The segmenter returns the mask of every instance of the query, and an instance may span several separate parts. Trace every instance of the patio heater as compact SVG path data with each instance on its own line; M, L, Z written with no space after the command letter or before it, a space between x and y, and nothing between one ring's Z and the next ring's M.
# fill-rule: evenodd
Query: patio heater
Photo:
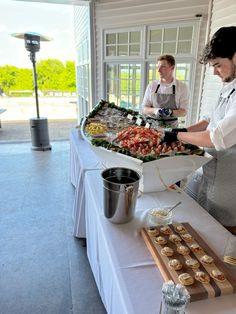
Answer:
M50 41L51 39L45 36L43 36L37 33L31 32L25 33L15 33L11 35L14 37L26 40L25 41L25 46L26 50L30 52L29 56L33 66L34 88L36 104L36 109L37 117L31 118L30 121L30 126L32 145L32 150L42 151L51 150L51 146L49 142L48 123L47 118L40 117L39 107L38 94L37 75L36 70L36 58L35 54L40 50L40 41Z

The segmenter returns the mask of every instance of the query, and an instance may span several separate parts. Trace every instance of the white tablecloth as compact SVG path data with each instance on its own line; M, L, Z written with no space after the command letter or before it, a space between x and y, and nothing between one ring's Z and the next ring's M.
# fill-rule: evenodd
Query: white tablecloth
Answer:
M103 191L101 175L99 170L85 173L86 209L86 224L87 254L102 300L109 314L158 314L161 298L161 291L163 279L139 233L145 213L149 208L161 205L173 205L181 199L182 203L175 211L174 220L181 222L189 222L192 226L206 242L215 251L218 256L222 257L229 233L190 197L184 193L176 193L167 191L140 195L137 202L135 218L130 222L126 224L113 224L106 219L103 214ZM187 313L196 314L203 313L236 313L236 294L211 299L199 301L191 303L187 309Z
M86 237L85 222L85 201L84 180L85 172L97 169L101 169L101 163L97 157L90 148L90 145L84 140L82 138L80 134L79 129L72 129L70 133L70 176L71 182L75 188L74 203L73 205L72 216L74 223L74 229L73 233L75 237Z

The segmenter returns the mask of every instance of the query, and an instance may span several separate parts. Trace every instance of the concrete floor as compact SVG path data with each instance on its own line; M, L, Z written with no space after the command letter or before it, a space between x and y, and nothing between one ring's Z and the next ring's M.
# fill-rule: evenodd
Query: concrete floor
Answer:
M97 290L86 255L86 249L81 241L72 236L72 209L74 190L70 183L68 171L69 167L69 141L56 141L51 143L53 150L43 152L31 151L31 142L21 143L0 143L0 184L1 188L0 221L0 314L102 314L106 313Z

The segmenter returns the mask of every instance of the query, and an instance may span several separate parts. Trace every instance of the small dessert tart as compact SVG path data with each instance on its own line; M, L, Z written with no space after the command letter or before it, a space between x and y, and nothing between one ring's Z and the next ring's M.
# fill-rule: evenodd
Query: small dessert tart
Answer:
M189 260L188 258L185 262L185 264L189 267L193 269L199 268L200 266L199 262L195 259L191 258Z
M203 264L207 265L211 265L212 264L214 260L211 256L207 255L203 255L200 260Z
M192 285L194 283L194 279L190 274L186 273L182 273L182 274L178 276L178 278L181 284L188 286L188 285Z
M195 253L196 253L200 254L204 252L202 248L196 243L192 244L191 243L190 249Z
M169 267L173 270L178 270L182 269L182 265L183 266L178 259L173 259L168 262Z
M200 282L203 283L207 284L208 283L210 282L210 278L209 275L202 271L197 271L195 274L195 279Z
M211 277L217 281L222 282L224 282L226 279L225 275L224 274L224 273L219 270L215 270L217 269L211 271Z
M183 233L185 234L181 234L182 239L189 243L193 242L194 240L194 238L192 237L193 236L188 233Z
M160 230L163 234L170 235L172 232L170 227L168 226L164 226L160 228Z
M154 227L149 227L147 230L150 235L153 236L157 236L159 233L158 229Z
M182 233L186 233L186 229L181 225L176 225L174 228L177 233L182 234Z
M160 236L156 237L154 241L157 243L161 245L164 245L168 242L167 241L164 237Z
M161 250L161 254L167 256L172 256L174 253L173 249L167 246L162 249Z
M179 236L175 234L171 234L169 237L169 240L174 243L178 243L182 241L182 240Z
M188 255L190 252L189 248L183 245L181 245L177 247L177 252L182 255Z

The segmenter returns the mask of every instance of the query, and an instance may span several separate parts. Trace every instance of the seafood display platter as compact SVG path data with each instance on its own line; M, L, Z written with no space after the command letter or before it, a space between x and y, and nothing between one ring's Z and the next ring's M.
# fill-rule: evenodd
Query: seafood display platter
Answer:
M118 167L124 167L132 169L138 172L141 176L139 188L141 192L153 192L166 190L171 185L185 178L206 163L211 160L212 157L208 154L204 154L203 156L195 154L181 154L175 155L172 150L169 155L164 154L157 159L149 161L145 160L146 157L142 158L138 158L122 153L116 150L94 145L94 139L105 137L105 141L107 138L105 134L95 134L94 137L89 135L86 131L92 122L93 123L104 132L113 139L121 132L124 124L126 128L131 126L135 128L137 126L137 122L145 124L145 119L136 112L132 111L126 112L124 108L121 110L114 106L116 108L109 108L104 112L103 102L91 112L90 115L83 120L81 126L81 133L83 137L91 146L91 148L96 154L105 168ZM104 127L100 127L102 123ZM147 122L150 123L150 118Z
M168 157L144 163L144 162L138 159L115 152L108 150L104 148L91 145L91 148L96 154L99 158L105 168L116 167L124 167L129 168L135 170L140 174L141 174L141 178L139 186L139 190L143 192L148 192L163 191L167 189L167 187L185 178L206 163L211 159L211 155L205 156L178 156Z

